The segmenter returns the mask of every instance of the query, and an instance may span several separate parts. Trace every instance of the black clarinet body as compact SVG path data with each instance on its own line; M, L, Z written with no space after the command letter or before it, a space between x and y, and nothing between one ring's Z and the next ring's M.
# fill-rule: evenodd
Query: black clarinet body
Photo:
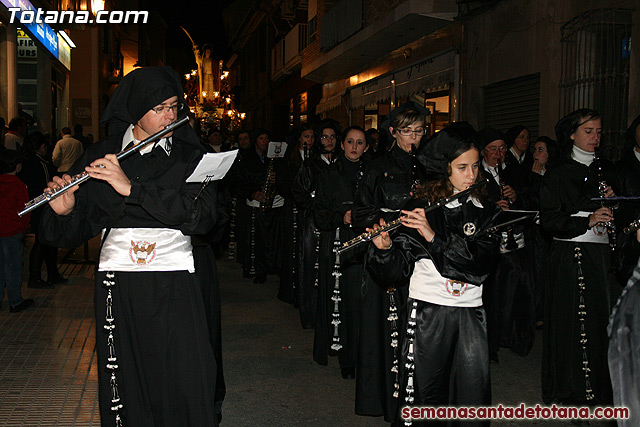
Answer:
M615 269L617 264L617 232L615 220L613 219L603 224L606 228L609 239L609 244L612 264L612 269ZM606 198L606 189L608 186L603 174L602 164L599 147L596 147L594 151L594 160L597 176L598 193L601 198ZM613 212L617 205L614 203L609 203L603 200L601 203L601 207L608 207Z
M498 160L496 169L500 188L500 194L501 200L506 200L511 206L511 201L506 197L504 191L506 184L502 171L502 161ZM511 251L518 249L518 245L515 239L512 226L506 229L507 237L505 247L506 250Z

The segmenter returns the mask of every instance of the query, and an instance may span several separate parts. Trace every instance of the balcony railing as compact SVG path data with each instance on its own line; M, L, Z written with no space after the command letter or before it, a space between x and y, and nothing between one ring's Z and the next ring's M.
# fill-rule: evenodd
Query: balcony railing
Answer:
M296 24L288 34L273 47L272 52L272 79L274 80L284 75L290 74L295 69L301 66L302 57L301 52L307 45L307 24Z

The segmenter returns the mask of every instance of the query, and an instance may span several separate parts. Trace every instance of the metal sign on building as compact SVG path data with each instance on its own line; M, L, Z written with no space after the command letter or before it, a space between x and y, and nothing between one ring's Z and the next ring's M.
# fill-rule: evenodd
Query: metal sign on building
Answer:
M18 49L17 56L20 58L37 58L37 47L35 43L25 32L21 30L17 30L17 45Z

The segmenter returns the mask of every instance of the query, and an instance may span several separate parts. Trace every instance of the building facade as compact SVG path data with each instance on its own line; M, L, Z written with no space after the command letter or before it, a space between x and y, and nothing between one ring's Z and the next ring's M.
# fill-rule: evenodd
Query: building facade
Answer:
M638 49L631 43L632 33L638 31L639 15L634 1L550 0L449 1L409 0L237 0L224 11L234 54L229 65L239 69L237 91L248 114L248 127L264 126L282 131L306 122L328 117L336 119L344 126L379 127L387 114L395 106L410 100L420 103L431 111L429 133L435 132L453 121L466 120L478 128L492 126L504 131L516 124L528 125L534 137L543 134L553 136L553 127L561 116L580 107L594 108L603 114L605 131L604 153L611 158L619 158L623 131L640 110L633 101L640 90L637 77L640 64Z

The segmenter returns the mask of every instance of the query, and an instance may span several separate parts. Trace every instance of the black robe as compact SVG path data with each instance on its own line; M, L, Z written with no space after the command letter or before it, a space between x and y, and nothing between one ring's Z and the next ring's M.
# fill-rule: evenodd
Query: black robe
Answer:
M114 272L115 286L111 286L115 347L118 369L116 373L117 387L122 405L123 424L143 427L184 425L193 426L217 425L216 405L216 367L198 275L185 271ZM179 229L184 235L206 234L216 222L216 192L214 186L205 187L194 203L194 199L201 189L201 183L185 183L203 154L202 150L180 140L174 135L170 156L159 146L144 156L137 153L121 161L121 167L131 181L131 195L123 197L104 181L88 180L75 194L75 207L69 215L58 216L47 206L39 229L44 241L66 247L75 247L105 228L164 228ZM113 426L116 420L110 409L112 402L110 375L105 367L109 364L107 336L103 327L107 322L107 272L95 271L96 346L97 350L100 406L102 426ZM121 150L123 134L116 134L104 141L92 145L71 169L76 174L93 160Z
M282 265L278 297L282 301L298 306L296 298L298 264L299 254L298 245L302 238L302 214L296 205L292 190L295 179L302 165L303 161L297 145L292 145L283 158L277 165L277 173L276 184L279 192L285 199L283 210Z
M296 298L300 314L301 324L304 329L309 329L315 327L317 298L318 264L319 241L317 229L314 220L313 214L317 177L321 171L328 169L329 165L317 154L305 161L297 174L292 189L292 193L300 216L299 225L303 236L298 243L298 252L300 256L297 263Z
M617 277L620 284L625 286L635 267L640 256L640 245L636 238L636 233L625 234L621 231L633 221L640 218L640 201L628 201L620 204L620 208L614 213L618 231L618 242ZM640 196L640 162L636 156L635 148L631 151L627 151L625 156L615 165L620 179L620 196Z
M237 208L236 229L244 229L238 240L238 244L242 258L243 273L246 278L254 274L259 278L265 278L267 274L279 274L281 262L282 207L276 207L266 210L256 207L247 206L247 210ZM231 188L231 192L237 196L236 205L246 204L247 200L252 201L252 195L257 191L262 191L265 183L269 162L274 162L273 168L275 172L278 159L261 159L255 148L245 152L240 160L235 163L229 173L228 182Z
M355 412L361 415L384 416L386 421L391 421L395 418L397 400L393 395L398 378L394 370L394 360L398 361L399 347L392 347L392 333L402 330L401 320L408 293L406 287L398 287L401 283L381 283L373 279L366 269L366 261L362 280L360 298L360 324L358 358L358 367L356 371L356 395ZM362 189L358 196L352 218L354 227L360 232L378 222L381 217L388 221L399 217L399 212L411 198L410 192L414 178L411 174L413 168L411 155L396 145L383 156L373 161L362 182ZM391 306L396 308L398 321L388 321ZM394 212L383 211L383 207ZM393 291L386 291L393 288L397 288Z
M365 164L361 162L353 163L342 154L328 170L319 173L316 193L314 215L315 223L320 231L320 245L318 295L313 355L315 361L322 365L327 365L329 355L338 353L340 368L356 368L359 322L359 290L363 263L362 249L346 251L340 255L340 268L335 270L336 255L333 250L336 242L343 243L354 238L356 234L351 226L344 224L344 216L348 210L352 210L359 182L364 172ZM335 289L335 274L339 274L339 288ZM335 301L331 298L339 298L338 313L335 309ZM335 334L334 321L338 322L338 335ZM331 348L332 343L342 347L337 350ZM339 234L337 240L336 230Z
M490 355L496 357L500 346L510 348L522 356L528 355L533 345L535 336L535 301L533 264L529 261L533 258L534 247L527 236L535 230L516 225L510 230L514 240L520 235L524 235L525 247L501 254L497 267L487 280L483 295L484 304L487 314L487 326ZM522 177L523 171L521 167L507 164L501 171L501 179L516 191L516 201L510 205L510 209L535 209L535 203L528 182L529 175ZM483 173L491 179L487 185L488 200L494 203L501 199L501 189L489 170L484 169Z
M608 405L612 403L612 394L607 363L607 325L611 308L622 291L610 270L611 263L609 245L604 244L554 240L552 244L548 287L545 292L545 310L543 339L542 394L545 403ZM548 171L543 181L540 193L541 223L555 238L570 239L587 232L589 219L585 217L571 217L579 211L593 212L601 206L589 199L598 196L598 181L594 165L588 167L573 160L568 160L555 168ZM583 368L583 351L581 343L579 311L585 311L584 322L587 344L587 358L590 371L589 383L594 395L592 400L587 401L586 394L587 385ZM579 309L580 290L578 284L578 264L575 257L577 248L582 254L581 266L585 284L583 310ZM611 165L604 162L605 179L616 189L616 177Z
M401 352L400 374L399 407L407 406L407 394L412 393L414 399L410 406L488 406L491 402L491 390L485 316L482 306L476 307L449 306L409 298L410 303L415 307L415 325L406 329ZM471 287L477 287L483 283L498 261L499 237L489 234L479 235L483 230L493 225L501 210L488 201L478 207L472 200L464 199L456 206L446 206L427 213L427 218L436 235L432 243L428 243L416 230L402 227L393 238L393 244L390 250L378 250L374 245L370 246L368 267L371 273L383 282L405 283L413 274L416 262L422 259L431 259L437 270L443 277L466 283ZM425 202L415 200L410 202L406 209L425 206ZM409 342L412 342L413 368L408 368ZM464 231L470 224L474 224L475 234L468 237ZM445 285L441 282L420 284L430 288ZM408 376L413 378L413 392L407 390ZM407 307L405 325L414 314ZM403 425L399 410L396 416L396 425ZM488 422L479 421L471 424L488 426ZM454 421L448 425L458 425Z

